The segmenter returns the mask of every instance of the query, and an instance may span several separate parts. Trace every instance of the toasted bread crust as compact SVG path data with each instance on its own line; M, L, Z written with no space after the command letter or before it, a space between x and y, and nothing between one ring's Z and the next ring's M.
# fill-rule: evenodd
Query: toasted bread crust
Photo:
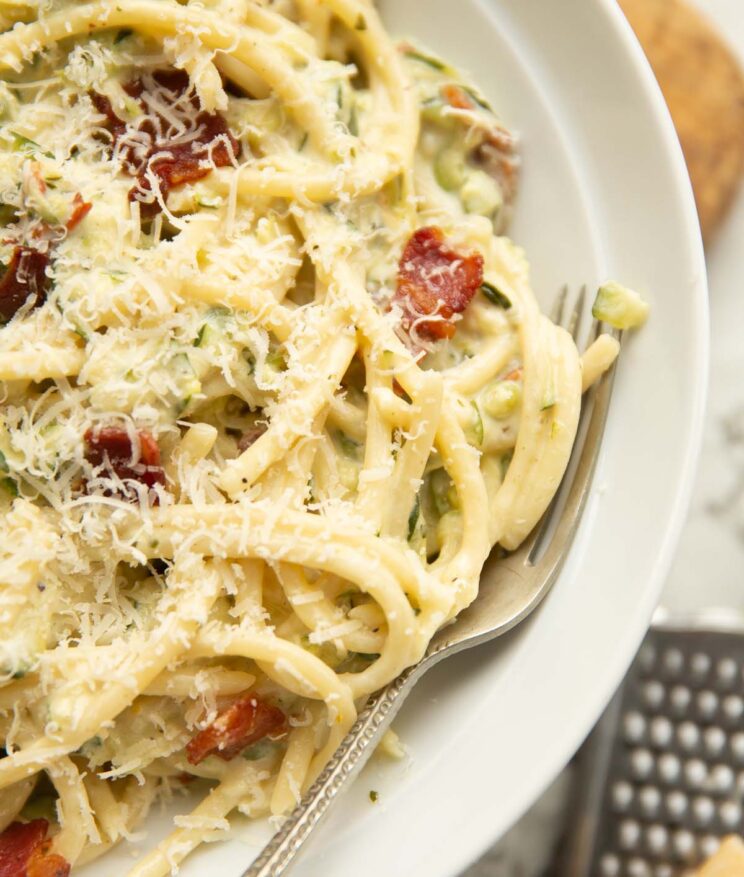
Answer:
M744 77L736 58L703 15L680 0L618 0L650 61L670 109L684 152L693 186L704 239L710 241L732 202L744 167Z

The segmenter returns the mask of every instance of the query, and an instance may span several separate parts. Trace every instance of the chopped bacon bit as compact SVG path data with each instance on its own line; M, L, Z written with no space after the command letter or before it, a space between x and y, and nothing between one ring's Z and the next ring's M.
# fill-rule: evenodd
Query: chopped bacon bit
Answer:
M50 260L49 254L28 246L15 246L11 260L0 281L0 322L8 322L33 297L33 309L44 303L48 289L49 279L46 275L46 269Z
M455 331L455 324L451 317L464 311L478 290L483 280L483 257L479 254L463 255L449 248L440 229L434 226L420 228L414 233L406 245L400 259L397 286L394 299L403 309L403 326L409 333L413 332L426 339L433 340L452 337ZM421 319L429 315L436 315L436 319Z
M456 109L469 110L473 109L475 105L473 101L467 93L460 86L453 84L442 85L441 92L443 99L451 106Z
M189 96L190 82L187 73L179 70L163 70L153 73L154 90L149 91L143 79L134 80L123 87L128 95L139 102L144 112L131 129L114 113L108 98L94 92L91 96L95 107L106 119L106 125L126 171L138 179L128 194L130 201L139 201L142 216L154 216L161 208L152 191L152 174L156 179L164 201L172 188L207 177L213 166L221 167L231 165L241 152L240 144L231 132L222 114L199 110L197 95ZM148 98L156 91L159 100L173 106L186 100L192 113L186 131L180 130L148 103Z
M67 877L70 873L70 865L62 856L50 852L52 842L45 840L49 825L47 819L36 819L26 823L13 822L0 835L0 877Z
M269 735L276 737L286 732L286 716L279 708L263 702L253 694L247 693L221 711L213 722L193 737L186 747L187 760L195 766L213 753L227 762L239 754L245 748Z
M516 196L519 181L520 161L516 139L505 128L497 126L488 133L482 143L475 147L471 154L472 160L496 180L502 192L504 202L508 205L512 204Z
M96 92L90 92L91 101L99 114L105 116L106 120L105 126L110 133L115 141L125 134L127 124L114 113L112 105L108 97Z
M140 99L145 89L141 79L137 79L123 84L122 88L128 95L134 99ZM167 86L166 82L163 81L166 71L160 71L155 74L156 81Z
M137 481L151 488L166 483L165 474L161 464L160 450L156 440L148 433L142 430L137 433L139 448L138 460L134 462L136 449L133 444L129 433L121 427L90 428L84 435L86 460L96 467L102 466L123 481ZM124 499L137 500L137 492L133 489L124 489L118 493ZM153 503L157 505L157 495L153 495Z
M256 424L255 426L245 431L239 439L237 444L238 450L242 453L250 447L265 433L268 428L266 424Z
M38 846L33 852L28 861L24 877L66 877L70 874L71 866L63 857L58 854L50 852L51 842L47 841Z
M80 193L76 193L73 200L73 209L69 219L67 220L66 227L68 232L73 231L81 221L85 218L92 208L92 202L84 202Z
M40 307L46 299L50 284L46 271L51 261L53 248L65 234L61 227L43 223L37 227L36 242L44 251L34 246L20 244L14 247L10 262L0 280L0 323L9 322L23 306L31 300L32 309ZM81 222L92 208L92 203L84 202L79 192L74 196L72 213L65 226L68 234Z
M26 823L14 821L0 835L0 877L25 877L28 862L34 852L42 843L48 831L48 821L44 819L36 819Z

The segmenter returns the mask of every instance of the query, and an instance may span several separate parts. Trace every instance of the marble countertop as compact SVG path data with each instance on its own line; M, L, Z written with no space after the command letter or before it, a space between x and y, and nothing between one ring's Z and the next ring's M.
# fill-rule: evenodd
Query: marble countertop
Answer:
M662 599L662 605L673 612L687 612L716 606L744 610L744 431L744 213L744 186L732 211L707 254L710 295L711 331L711 355L709 391L704 441L690 513ZM562 817L570 784L569 771L564 771L536 804L481 860L468 869L461 877L541 877L548 872L554 847L564 828ZM744 16L741 0L695 0L720 28L744 64Z

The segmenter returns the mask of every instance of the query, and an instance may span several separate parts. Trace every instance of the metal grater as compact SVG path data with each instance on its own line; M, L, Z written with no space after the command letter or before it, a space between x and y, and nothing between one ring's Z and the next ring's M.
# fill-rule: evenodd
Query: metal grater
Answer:
M622 686L582 750L579 763L572 837L567 842L560 871L566 877L682 877L716 851L721 838L732 833L744 834L744 617L710 612L690 620L659 616L650 630Z

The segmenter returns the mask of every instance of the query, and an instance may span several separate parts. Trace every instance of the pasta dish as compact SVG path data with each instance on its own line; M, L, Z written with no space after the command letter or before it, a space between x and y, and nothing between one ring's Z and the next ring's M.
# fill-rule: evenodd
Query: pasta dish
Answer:
M532 530L557 490L574 442L582 392L612 363L619 345L604 334L581 356L570 336L542 315L530 290L525 255L503 235L516 194L520 162L516 141L477 88L449 64L412 42L393 43L369 0L92 0L5 0L0 6L0 518L0 873L13 877L66 875L134 836L154 801L188 788L201 799L162 843L131 866L130 877L169 875L196 846L225 834L229 814L282 816L295 805L344 737L368 696L422 657L434 633L476 598L481 567L494 545L510 551ZM630 325L645 316L645 306L627 290L609 284L600 295Z

